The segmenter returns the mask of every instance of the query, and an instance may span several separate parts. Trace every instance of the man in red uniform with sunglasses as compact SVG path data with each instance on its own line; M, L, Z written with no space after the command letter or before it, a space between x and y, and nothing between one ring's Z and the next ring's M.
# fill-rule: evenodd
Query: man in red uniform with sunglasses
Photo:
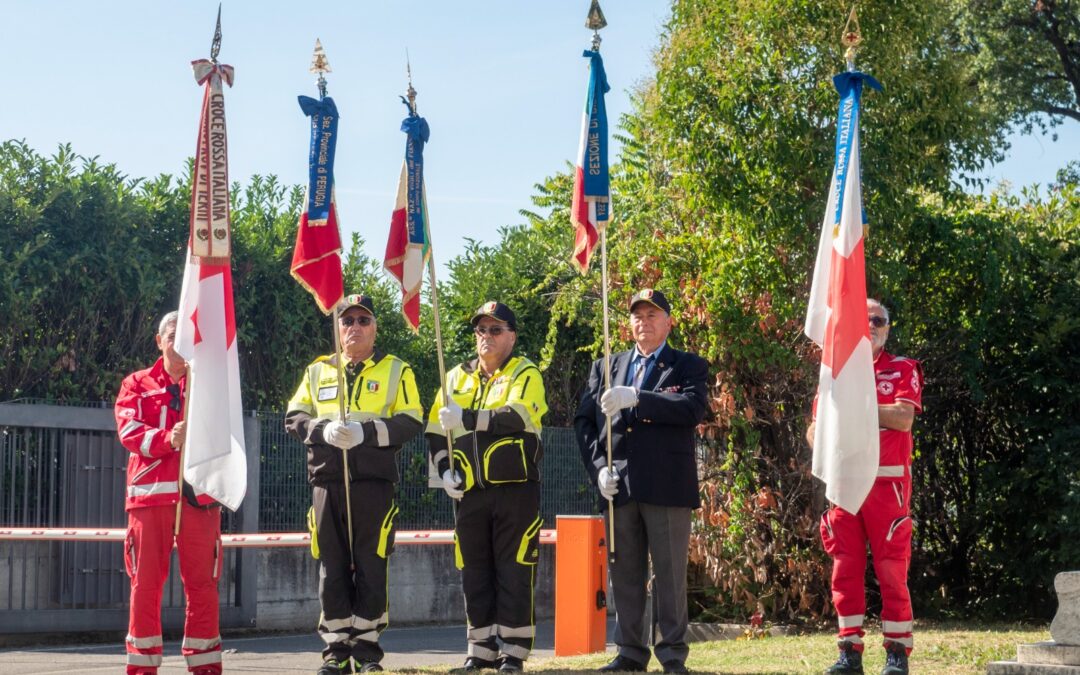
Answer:
M891 323L888 311L878 300L868 299L867 306L877 395L880 432L880 457L877 477L869 494L855 515L833 505L821 518L820 531L825 550L833 559L831 586L839 624L839 659L825 672L837 675L862 674L863 624L866 606L864 584L868 543L871 552L882 599L881 617L886 659L882 675L908 675L908 656L913 648L913 616L907 582L911 551L912 522L909 502L912 491L911 464L913 447L912 430L915 415L922 410L923 375L919 362L884 351ZM812 422L807 432L808 443L813 446L816 426Z
M217 675L222 672L218 584L221 566L220 507L210 496L195 493L186 482L180 489L180 452L186 433L183 411L186 386L186 362L174 349L178 314L171 311L161 320L155 340L161 355L151 368L135 372L124 379L114 409L121 444L129 451L126 487L127 534L125 544L125 566L131 581L129 629L126 641L128 675L156 675L162 659L161 600L175 538L186 601L185 627L182 649L189 671L198 675ZM173 536L178 501L182 506L179 535Z

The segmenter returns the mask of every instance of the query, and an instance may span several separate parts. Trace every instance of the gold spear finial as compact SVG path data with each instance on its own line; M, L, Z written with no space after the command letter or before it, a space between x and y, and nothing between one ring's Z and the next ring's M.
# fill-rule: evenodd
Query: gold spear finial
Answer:
M857 50L863 41L856 11L855 4L851 9L843 31L841 42L845 49L845 57L849 70L854 70L854 62Z
M607 22L599 4L599 0L592 0L585 26L594 31L593 40L593 51L597 51L600 46L601 39L599 35L599 30L607 26Z
M316 41L312 61L309 72L318 75L317 85L319 89L320 97L325 98L327 94L326 88L327 84L324 74L332 71L320 40L317 37Z
M210 52L211 56L211 62L216 64L222 41L221 22L221 4L219 4L217 15L215 31L212 40L211 48Z

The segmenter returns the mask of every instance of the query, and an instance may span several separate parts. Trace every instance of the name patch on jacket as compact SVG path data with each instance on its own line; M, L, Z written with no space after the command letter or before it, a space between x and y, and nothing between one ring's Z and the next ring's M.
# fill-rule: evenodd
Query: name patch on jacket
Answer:
M506 376L500 376L492 381L490 391L490 395L497 399L503 396L509 383L509 378Z
M338 394L338 388L336 384L331 386L320 387L317 394L317 401L324 401L336 399Z

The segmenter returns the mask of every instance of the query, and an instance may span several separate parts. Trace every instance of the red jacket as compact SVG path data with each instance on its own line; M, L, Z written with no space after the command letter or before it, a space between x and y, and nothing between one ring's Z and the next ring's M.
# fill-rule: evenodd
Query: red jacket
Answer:
M179 496L180 452L171 445L171 430L182 418L186 379L175 384L164 368L163 359L159 358L152 367L131 374L123 380L114 408L120 442L130 453L127 472L125 509L129 510L140 507L177 504ZM199 504L213 503L212 499L205 495L198 495Z

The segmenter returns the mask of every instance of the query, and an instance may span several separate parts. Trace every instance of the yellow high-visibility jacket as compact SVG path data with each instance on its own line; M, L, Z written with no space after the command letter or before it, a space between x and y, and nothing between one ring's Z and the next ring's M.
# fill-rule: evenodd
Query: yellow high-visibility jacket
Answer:
M359 369L346 370L345 385L347 420L363 422L364 439L361 444L348 450L350 478L356 480L375 478L395 482L399 480L396 453L402 445L418 433L423 425L423 414L413 372L409 365L395 356L376 351ZM313 486L342 481L342 451L323 442L322 431L328 421L339 418L337 362L334 354L319 357L307 367L303 379L287 407L286 430L307 445L309 481Z
M541 419L548 410L542 376L535 364L523 357L511 357L488 379L484 378L476 360L461 364L447 373L447 383L454 401L462 407L464 430L458 428L454 438L454 467L464 478L464 490L483 489L501 484L540 480L539 466L543 453L541 441ZM439 423L438 411L444 404L443 390L439 389L430 412L426 431L431 461L439 477L450 467L446 436Z

